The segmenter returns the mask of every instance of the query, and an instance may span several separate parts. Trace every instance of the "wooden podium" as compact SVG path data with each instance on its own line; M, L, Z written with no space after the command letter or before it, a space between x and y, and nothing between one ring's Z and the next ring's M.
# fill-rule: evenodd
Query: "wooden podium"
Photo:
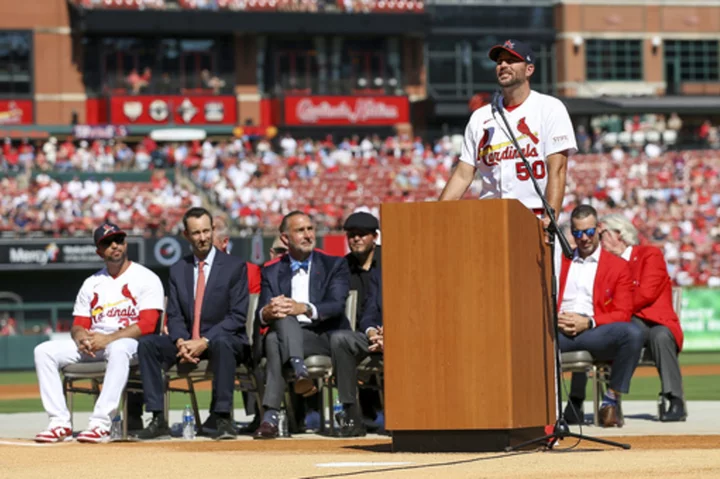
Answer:
M533 214L517 200L466 200L453 202L389 203L381 206L383 260L382 273L385 340L384 364L386 429L392 432L394 451L432 452L497 451L544 434L544 427L555 422L555 403L550 283L551 271L550 249L544 242L541 224Z

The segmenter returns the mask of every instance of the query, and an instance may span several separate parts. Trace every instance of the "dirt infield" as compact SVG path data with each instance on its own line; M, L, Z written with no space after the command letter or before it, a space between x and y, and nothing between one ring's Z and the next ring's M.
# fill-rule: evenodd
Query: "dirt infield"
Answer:
M10 384L8 385L0 385L0 400L31 399L39 397L39 390L37 384L28 384L14 385ZM697 376L720 375L720 365L692 365L682 367L682 372L683 376ZM636 369L634 377L649 377L656 376L657 372L654 368L645 367ZM199 383L195 386L197 390L211 390L211 382L207 382ZM569 373L566 377L569 378Z
M707 449L720 449L720 436L626 437L633 447L630 451L611 449L585 442L571 451L470 454L389 454L389 440L348 441L340 440L279 440L266 442L243 440L225 442L197 441L192 443L181 441L125 444L87 445L69 443L35 447L31 442L20 442L16 445L0 442L0 477L25 478L49 477L58 478L76 478L91 475L105 479L135 477L231 477L298 478L315 479L340 477L461 478L496 477L543 478L556 474L564 478L602 478L620 475L635 478L687 478L720 476L720 453L709 453Z

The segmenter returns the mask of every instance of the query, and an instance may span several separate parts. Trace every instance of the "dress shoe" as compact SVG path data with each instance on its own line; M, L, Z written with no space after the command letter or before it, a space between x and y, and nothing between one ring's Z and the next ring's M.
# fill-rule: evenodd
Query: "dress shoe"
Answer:
M235 429L233 421L229 418L217 417L216 422L216 433L211 437L215 440L231 440L237 438L237 433Z
M209 435L213 437L218 428L217 424L218 418L215 414L211 412L207 418L202 424L201 428L198 429L203 433L200 435L207 436Z
M355 418L350 418L344 422L338 430L336 430L334 436L337 437L347 438L356 437L364 437L366 434L366 430L363 424L362 420Z
M570 400L567 404L563 415L565 420L568 425L577 425L584 424L584 415L583 406L581 402Z
M142 417L138 416L129 416L127 420L127 427L128 433L138 433L144 429L144 423L143 425Z
M665 401L662 401L661 405L659 418L661 422L684 422L687 417L684 402L681 398L671 397L669 401L669 407L665 410Z
M254 439L274 439L278 437L278 426L266 421L263 421L260 426L255 432L253 436Z
M308 397L313 395L317 393L317 388L313 380L306 376L297 376L294 385L294 392L298 395L304 397Z
M239 427L239 434L252 434L260 427L261 419L260 414L256 414L253 419L252 422L245 426Z
M617 405L609 404L605 404L600 408L599 413L599 422L601 427L622 427L623 423L620 417Z
M170 430L167 423L162 415L153 418L146 428L141 430L136 436L138 440L170 439Z
M366 434L366 429L362 417L347 410L336 413L335 417L338 425L332 434L333 437L341 437L345 438L356 437L364 437Z

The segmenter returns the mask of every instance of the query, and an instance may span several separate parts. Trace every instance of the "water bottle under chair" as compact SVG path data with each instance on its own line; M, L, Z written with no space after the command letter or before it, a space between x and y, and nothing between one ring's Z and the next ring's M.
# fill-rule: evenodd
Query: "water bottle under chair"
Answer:
M193 409L187 404L183 412L182 420L183 428L182 427L183 435L183 439L188 440L194 440L196 435L195 428L195 419Z

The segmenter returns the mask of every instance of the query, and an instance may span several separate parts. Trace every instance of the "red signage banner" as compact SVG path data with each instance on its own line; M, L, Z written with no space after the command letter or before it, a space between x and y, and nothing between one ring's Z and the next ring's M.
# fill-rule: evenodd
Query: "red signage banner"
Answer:
M284 99L284 117L286 125L298 126L331 126L350 125L373 126L389 126L399 123L409 122L409 105L408 98L404 96L291 96Z
M33 100L0 100L0 125L29 125L34 123L33 112Z
M179 96L114 96L110 98L110 124L145 124L166 125L171 123L178 125L237 124L237 102L234 96Z

